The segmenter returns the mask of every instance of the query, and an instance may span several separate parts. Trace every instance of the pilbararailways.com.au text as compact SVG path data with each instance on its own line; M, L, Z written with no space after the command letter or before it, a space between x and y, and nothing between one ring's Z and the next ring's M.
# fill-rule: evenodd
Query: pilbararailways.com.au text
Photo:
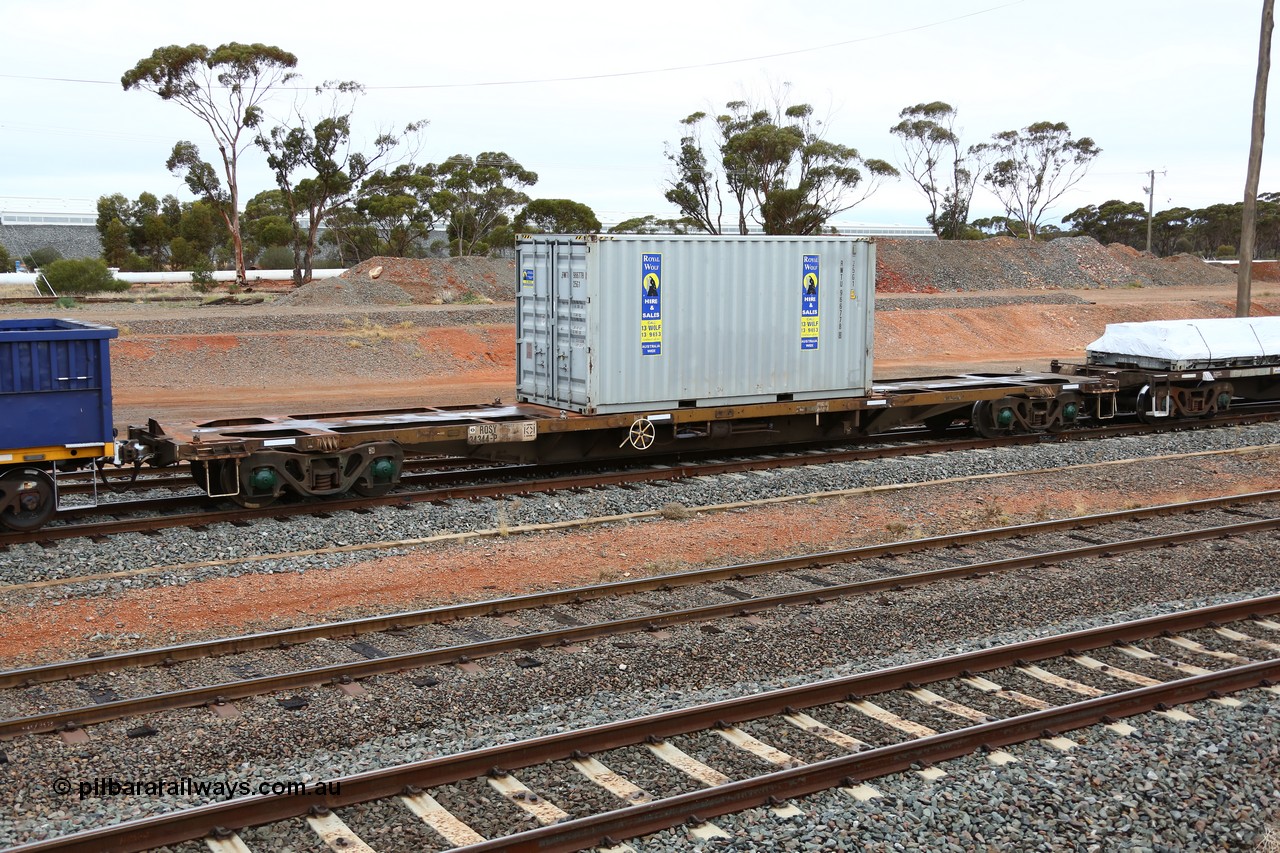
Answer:
M341 783L336 780L310 783L299 780L264 781L256 783L245 780L211 780L188 777L173 779L118 779L114 777L97 777L91 780L73 781L65 777L54 778L51 786L54 792L61 795L76 794L80 800L141 796L179 796L193 798L229 800L241 796L258 795L309 796L339 794Z

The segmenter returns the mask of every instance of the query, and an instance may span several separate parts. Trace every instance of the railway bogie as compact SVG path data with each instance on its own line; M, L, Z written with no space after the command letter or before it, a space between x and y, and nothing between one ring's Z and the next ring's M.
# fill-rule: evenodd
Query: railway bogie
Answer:
M393 441L370 442L333 452L300 452L295 450L259 449L247 455L190 461L192 477L211 497L227 498L246 508L259 508L269 505L286 493L309 497L330 497L350 492L367 497L384 495L399 483L404 456L404 450Z

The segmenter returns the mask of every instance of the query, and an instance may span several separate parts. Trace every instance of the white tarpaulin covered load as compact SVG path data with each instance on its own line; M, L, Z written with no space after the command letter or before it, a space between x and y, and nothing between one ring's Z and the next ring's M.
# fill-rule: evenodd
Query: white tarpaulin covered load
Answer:
M1115 366L1129 366L1161 370L1207 369L1280 363L1280 316L1139 322L1108 324L1103 336L1088 346L1088 363Z

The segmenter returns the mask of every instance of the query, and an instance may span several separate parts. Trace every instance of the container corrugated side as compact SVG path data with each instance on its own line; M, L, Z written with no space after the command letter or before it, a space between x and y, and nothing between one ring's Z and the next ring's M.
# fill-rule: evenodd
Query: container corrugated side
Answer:
M112 409L109 340L118 336L116 328L65 319L25 319L21 320L0 320L0 412L0 450L110 442L112 438Z
M767 237L634 235L590 237L535 235L517 243L518 339L518 396L522 400L578 411L602 413L866 395L871 386L874 295L874 243L864 239L833 237Z

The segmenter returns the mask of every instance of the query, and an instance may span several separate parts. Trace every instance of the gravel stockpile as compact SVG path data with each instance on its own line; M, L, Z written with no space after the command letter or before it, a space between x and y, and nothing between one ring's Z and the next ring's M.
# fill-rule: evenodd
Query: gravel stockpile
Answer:
M37 593L38 599L55 600L68 595L93 596L125 588L176 584L228 575L300 571L335 567L368 558L366 553L330 554L237 563L239 557L483 530L637 512L659 512L672 506L693 507L897 483L914 483L984 474L1017 472L1191 452L1280 443L1280 424L1263 425L1095 441L959 452L851 463L769 470L659 483L640 489L608 488L584 494L556 493L531 495L504 501L454 501L440 506L421 504L411 512L381 507L368 514L341 513L326 519L296 516L287 525L255 524L249 533L230 525L215 525L206 530L171 529L157 536L125 535L97 544L74 539L59 545L59 560L50 562L47 551L35 544L11 547L8 562L0 571L0 582L9 584L110 572L142 565L186 564L207 560L231 561L226 563L48 589ZM1093 480L1123 476L1112 469L1082 470L1075 477L1082 491ZM1254 464L1244 457L1239 464L1246 467Z
M459 257L419 259L378 257L363 262L342 274L341 279L360 288L375 282L392 283L404 289L415 302L425 304L447 304L476 298L497 301L510 301L514 299L515 277L514 260L473 257Z
M313 281L276 300L274 304L285 307L322 305L326 306L399 305L410 305L413 300L406 291L389 281L345 280L341 278L335 279L322 279Z
M877 240L877 292L921 292L972 291L1035 288L1085 289L1103 287L1190 285L1231 285L1236 280L1233 272L1187 255L1157 258L1121 245L1103 246L1090 237L1063 238L1043 243L1004 237L976 241Z

